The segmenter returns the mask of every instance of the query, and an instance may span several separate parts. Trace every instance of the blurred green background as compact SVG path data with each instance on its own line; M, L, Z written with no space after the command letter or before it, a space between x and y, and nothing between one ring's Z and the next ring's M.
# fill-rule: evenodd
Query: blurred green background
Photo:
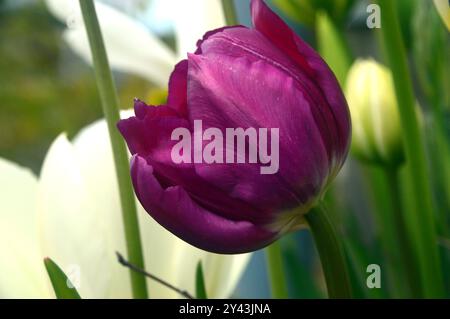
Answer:
M66 132L70 138L82 127L100 118L102 114L92 68L71 51L60 36L65 26L51 15L42 1L16 1L0 0L0 7L0 87L0 156L31 168L38 172L50 143L62 132ZM144 80L132 75L117 74L121 104L125 108L130 108L134 97L146 98L151 85Z

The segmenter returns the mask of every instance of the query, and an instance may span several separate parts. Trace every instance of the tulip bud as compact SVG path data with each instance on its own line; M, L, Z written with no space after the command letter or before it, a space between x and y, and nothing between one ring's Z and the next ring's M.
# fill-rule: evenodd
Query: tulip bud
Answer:
M361 159L367 161L392 165L400 163L403 158L403 153L401 135L401 128L399 115L392 76L390 70L373 60L359 60L354 63L349 72L347 82L346 95L350 110L353 125L352 148L352 152Z
M447 28L450 32L450 4L448 0L434 0L434 3L438 12Z
M118 126L132 154L131 173L135 191L143 206L153 218L170 231L194 246L217 253L238 253L252 251L266 246L287 232L304 225L303 215L316 203L342 166L347 155L350 141L350 116L344 96L334 75L318 54L305 43L277 16L260 0L251 0L252 28L238 26L222 28L208 32L198 44L197 51L177 65L170 79L167 104L157 107L149 107L141 101L135 101L135 117L120 122Z

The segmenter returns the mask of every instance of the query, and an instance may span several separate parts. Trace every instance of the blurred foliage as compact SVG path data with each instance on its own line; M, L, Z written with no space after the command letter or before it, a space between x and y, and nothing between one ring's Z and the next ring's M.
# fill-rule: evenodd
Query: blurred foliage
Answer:
M449 235L450 217L448 213L450 209L450 93L450 37L448 32L444 27L435 7L432 2L420 2L416 10L412 26L412 31L415 38L421 40L415 42L412 51L414 64L419 85L423 96L422 103L425 107L428 114L425 123L429 154L431 176L435 190L435 204L441 214L438 215L439 219L438 228L440 233Z
M422 90L429 102L434 101L438 103L431 106L438 108L442 111L450 111L450 39L448 31L444 28L437 12L434 6L431 2L422 1L417 7L415 12L411 27L414 37L421 40L415 42L413 48L414 65Z
M307 0L273 0L274 4L279 7L286 16L298 23L313 27L316 23L315 21L317 12L324 11L336 23L340 25L344 24L351 8L356 0L317 0L313 1Z
M335 74L342 87L345 87L347 73L350 68L352 61L352 55L345 38L344 38L342 33L338 30L333 22L325 12L321 11L317 13L316 22L317 50L330 67Z
M0 156L27 166L38 172L47 149L54 138L63 131L72 136L82 127L101 117L101 109L94 79L92 69L70 51L61 38L63 26L49 14L43 2L37 1L21 4L2 0L0 4L0 82ZM145 98L150 85L137 77L119 75L120 98L122 105L128 108L132 107L132 98L136 95L141 98Z
M408 49L411 49L415 37L413 37L411 27L414 15L417 9L419 3L427 2L429 1L417 0L395 0L397 7L397 11L399 14L399 20L401 29L405 44Z
M436 201L435 205L440 238L443 266L447 265L450 260L449 238L450 184L449 120L450 68L449 34L442 24L431 1L407 0L394 0L397 6L403 39L415 70L416 95L427 116L424 123L428 129L424 132L428 140L431 178L433 182ZM345 183L351 189L352 195L348 196L340 190L339 180L332 188L327 200L340 217L336 221L342 225L349 264L352 270L352 286L357 297L400 297L409 296L412 288L408 288L403 268L399 264L397 238L389 235L395 233L395 229L386 229L394 225L386 225L395 213L390 205L392 194L389 193L385 174L375 167L366 167L362 170L357 169L353 161L347 161L347 166L351 167L351 177L344 177ZM366 0L352 1L272 0L286 17L314 32L316 37L316 47L335 73L342 84L349 66L354 57L371 57L380 60L380 49L377 45L376 33L366 27L366 20L369 14L366 10L367 5L375 2ZM366 277L365 266L375 261L383 267L383 287L380 291L368 290L364 281ZM406 212L412 210L407 178L403 178L403 202ZM294 262L290 251L286 257L290 265ZM362 193L356 191L361 180L364 187ZM446 275L447 287L450 277Z

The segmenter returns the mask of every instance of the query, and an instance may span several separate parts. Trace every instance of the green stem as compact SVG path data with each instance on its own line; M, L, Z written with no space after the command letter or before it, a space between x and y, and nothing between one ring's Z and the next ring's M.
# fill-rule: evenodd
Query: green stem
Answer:
M434 179L437 192L443 194L442 202L439 202L440 206L439 219L439 229L442 233L446 234L450 231L449 228L448 212L450 208L450 167L448 164L450 160L450 144L446 134L446 117L444 113L443 106L445 102L445 97L440 96L436 91L431 99L432 109L432 123L427 123L427 131L432 154L430 163L434 168ZM440 92L446 91L444 88Z
M370 194L370 198L373 208L373 214L376 222L377 238L381 243L384 255L386 256L385 271L387 275L389 286L387 290L393 298L404 298L408 296L404 284L404 271L397 266L401 263L400 249L392 244L397 242L396 229L392 221L392 212L390 196L387 178L381 165L360 165L363 170L367 188L366 191Z
M222 0L222 5L225 17L226 23L229 26L238 25L239 23L235 8L234 1L235 0Z
M320 258L327 286L329 298L352 298L351 289L349 276L344 253L342 246L339 240L335 229L331 222L323 204L320 205L307 214L305 217L311 229Z
M416 266L413 243L410 233L405 225L407 225L402 206L401 199L400 185L398 168L394 167L385 167L383 169L386 177L391 203L391 216L390 220L394 227L395 232L394 237L397 243L390 243L398 247L401 259L401 268L405 273L405 277L407 280L407 285L414 298L420 297L420 284L417 280L417 268Z
M278 240L272 244L265 249L266 257L267 269L270 282L272 297L278 299L284 299L288 298L288 292L286 284L286 280L283 268L283 264L281 248Z
M382 26L381 30L384 47L392 71L399 108L403 133L403 139L407 161L407 168L414 196L410 199L414 202L415 211L409 213L410 224L415 228L415 234L420 237L416 239L417 251L419 256L421 275L420 281L423 288L425 297L443 297L442 275L437 245L432 205L431 188L427 173L424 142L421 133L415 108L415 101L411 79L408 68L406 52L402 38L394 0L378 0L381 8Z
M103 111L107 122L113 153L119 189L128 258L130 262L144 270L144 265L137 214L136 204L131 182L129 170L129 160L125 144L117 130L116 125L120 119L118 99L109 64L94 5L92 0L79 0L80 5L89 41L93 60L97 84L102 104ZM147 298L147 292L146 279L141 275L130 270L131 284L134 298Z

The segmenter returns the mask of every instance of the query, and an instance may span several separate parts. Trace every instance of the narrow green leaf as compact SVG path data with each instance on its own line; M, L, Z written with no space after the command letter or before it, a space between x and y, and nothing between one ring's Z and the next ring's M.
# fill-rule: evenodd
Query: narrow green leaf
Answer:
M202 265L200 260L197 265L196 272L196 298L199 299L207 299L207 295L205 285L203 270Z
M58 265L49 258L45 258L44 261L45 266L51 282L57 299L81 299L81 298L76 289L75 289L70 281Z
M319 52L335 74L341 86L345 86L347 74L352 62L352 57L343 33L325 12L319 12L316 16L316 27L318 46Z

